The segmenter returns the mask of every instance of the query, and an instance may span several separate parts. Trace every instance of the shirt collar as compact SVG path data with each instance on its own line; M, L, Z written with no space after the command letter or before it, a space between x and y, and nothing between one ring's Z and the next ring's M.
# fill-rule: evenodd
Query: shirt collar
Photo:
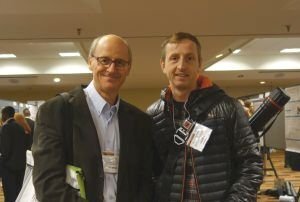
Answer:
M91 99L92 102L98 113L100 114L105 113L103 112L111 109L116 108L116 112L117 112L119 108L120 99L118 96L116 104L111 106L108 102L106 102L102 96L98 93L94 86L93 82L89 82L91 83L84 89L87 94L88 94Z
M11 120L15 118L12 117L10 118L9 118L2 124L5 125Z

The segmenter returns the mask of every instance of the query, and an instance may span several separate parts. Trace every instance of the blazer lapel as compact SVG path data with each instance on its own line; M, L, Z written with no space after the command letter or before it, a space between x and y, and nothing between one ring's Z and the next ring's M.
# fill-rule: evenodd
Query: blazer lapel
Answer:
M120 201L121 198L120 193L123 193L122 189L126 189L126 187L129 183L128 178L126 178L128 171L128 162L130 157L130 153L129 153L132 140L131 141L133 130L133 125L134 123L133 118L128 110L124 105L124 103L121 99L118 114L119 127L120 137L120 149L118 177L117 186L117 201Z
M81 137L87 140L85 140L86 143L90 143L89 147L94 147L91 151L96 151L98 154L98 156L101 152L100 146L99 144L97 132L90 112L87 104L85 95L82 89L74 98L71 102L73 106L73 120L74 128L81 131L77 134L84 136L85 137Z
M73 149L79 159L74 159L74 164L76 162L88 172L83 173L86 177L86 191L91 201L103 201L103 194L102 196L104 177L103 168L101 154L101 149L99 143L97 132L88 106L86 101L86 97L84 92L81 88L73 97L70 102L72 106L73 110L73 145L76 145Z

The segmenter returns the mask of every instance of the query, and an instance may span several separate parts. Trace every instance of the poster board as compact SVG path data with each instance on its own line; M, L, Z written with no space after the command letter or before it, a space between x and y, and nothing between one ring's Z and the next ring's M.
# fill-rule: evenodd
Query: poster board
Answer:
M265 139L265 146L277 149L285 150L286 146L285 137L285 114L283 110L276 119L274 123L267 133L266 133L264 137Z
M291 87L285 89L286 93L291 97L290 101L285 105L285 133L286 149L287 151L300 153L300 85Z

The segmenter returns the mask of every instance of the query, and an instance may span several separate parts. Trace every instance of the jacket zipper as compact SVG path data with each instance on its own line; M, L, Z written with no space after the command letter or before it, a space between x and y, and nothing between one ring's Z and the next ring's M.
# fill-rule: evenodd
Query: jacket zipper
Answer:
M183 169L184 167L183 171L183 175L182 182L183 186L181 192L181 202L183 202L184 192L185 184L186 172L185 174L186 170L186 165L187 151L187 147L185 144L184 159Z
M198 179L196 175L194 161L193 153L192 152L192 148L190 148L190 153L192 161L192 165L194 178L196 185L197 192L199 200L199 202L201 202L201 200L199 188Z

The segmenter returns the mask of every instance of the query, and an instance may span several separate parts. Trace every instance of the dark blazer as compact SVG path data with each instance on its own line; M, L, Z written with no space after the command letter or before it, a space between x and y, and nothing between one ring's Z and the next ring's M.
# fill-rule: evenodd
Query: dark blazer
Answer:
M3 162L3 166L7 169L14 171L20 171L25 170L26 160L26 136L23 127L18 124L14 119L10 119L5 125L3 125L1 132L1 150Z
M72 120L71 124L66 120L62 120L66 112L63 98L58 96L48 101L40 107L37 116L32 150L35 163L33 171L33 180L38 201L81 201L74 190L65 183L65 168L66 164L70 163L83 169L85 177L85 184L87 197L90 202L103 202L103 193L104 175L101 155L101 151L95 126L87 104L85 95L81 87L70 92L71 97L69 101L70 110L72 114ZM145 202L150 200L152 194L151 189L152 145L151 140L151 120L147 115L133 106L121 100L118 113L120 133L120 149L119 166L117 188L117 202ZM66 134L64 126L72 124L72 138L66 138ZM70 148L70 140L72 143Z
M35 123L32 119L25 117L25 119L29 126L31 130L31 132L28 138L28 145L27 149L31 150L31 148L33 141L34 127Z
M33 120L27 117L25 117L25 119L28 124L29 125L32 132L33 134L34 130L34 124L35 124Z

